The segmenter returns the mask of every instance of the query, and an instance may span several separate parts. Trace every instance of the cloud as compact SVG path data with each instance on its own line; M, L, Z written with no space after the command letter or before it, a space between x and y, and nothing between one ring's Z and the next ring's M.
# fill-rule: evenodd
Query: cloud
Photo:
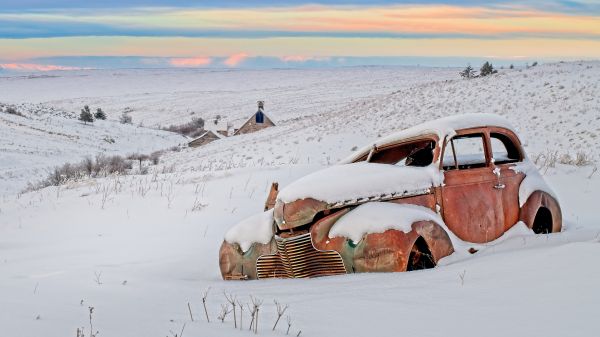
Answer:
M16 39L40 37L93 36L171 37L256 38L300 36L393 37L492 37L496 38L505 37L587 38L596 39L600 36L600 29L597 23L600 13L594 10L572 13L548 5L543 8L508 3L503 6L481 5L466 6L450 2L446 4L386 4L358 6L318 5L300 5L293 7L283 5L261 8L227 6L211 8L200 7L176 8L134 7L127 11L120 9L72 9L61 11L6 12L0 9L0 38ZM247 20L258 16L261 20Z
M0 65L0 69L10 70L17 71L51 71L64 70L62 71L69 70L79 70L84 69L79 67L62 66L56 65L38 64L28 63L5 63Z
M211 64L212 60L210 57L196 57L194 58L174 58L170 59L169 63L173 66L178 67L199 67L206 66Z
M246 60L249 56L247 53L242 52L242 53L233 54L223 61L224 64L229 67L235 67L237 66Z
M309 61L329 61L331 57L317 57L313 56L295 55L288 55L286 56L280 57L280 60L287 63L301 63Z

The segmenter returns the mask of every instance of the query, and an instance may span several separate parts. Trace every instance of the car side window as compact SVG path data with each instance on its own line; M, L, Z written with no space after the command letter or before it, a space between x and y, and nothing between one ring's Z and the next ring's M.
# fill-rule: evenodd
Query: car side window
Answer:
M422 140L403 144L379 151L374 151L368 161L374 163L389 164L400 166L405 166L424 167L430 165L433 161L435 145L435 141L431 140Z
M442 163L444 170L461 170L473 168L483 167L487 166L485 152L484 138L482 134L474 134L470 135L458 136L453 138L447 143Z
M503 134L497 133L491 133L490 138L492 153L493 162L498 165L517 162L521 160L521 156L517 146L515 145L509 137Z

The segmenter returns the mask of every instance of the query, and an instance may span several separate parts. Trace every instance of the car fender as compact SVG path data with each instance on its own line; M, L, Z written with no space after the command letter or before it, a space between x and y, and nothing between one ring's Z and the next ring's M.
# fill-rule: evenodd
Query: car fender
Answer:
M520 210L519 220L524 222L530 229L533 227L534 221L539 209L543 207L549 210L552 216L552 232L560 232L562 228L562 214L560 206L557 200L548 193L538 190L531 194L523 205Z
M345 237L329 237L329 232L335 223L343 216L349 213L354 208L346 208L324 218L317 222L310 230L315 248L321 250L335 250L340 254L344 262L347 272L405 271L407 266L411 249L419 237L423 237L431 251L433 259L436 263L442 258L451 254L454 250L449 235L443 227L433 221L415 221L411 226L411 230L407 232L395 229L389 229L381 233L368 233L357 243ZM429 208L423 207L423 212L431 212Z

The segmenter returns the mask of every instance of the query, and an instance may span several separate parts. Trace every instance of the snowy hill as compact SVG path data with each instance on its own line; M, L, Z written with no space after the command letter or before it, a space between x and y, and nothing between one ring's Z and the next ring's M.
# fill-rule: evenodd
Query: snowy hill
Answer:
M243 311L245 331L234 331L232 318L217 322L224 290L248 304L252 295L264 300L259 326L259 335L285 336L286 318L271 332L276 317L273 299L288 304L292 323L290 335L312 336L353 335L478 336L592 336L598 331L594 320L600 297L597 285L600 280L600 218L594 211L600 192L600 173L595 170L600 154L596 141L600 131L600 62L546 64L528 69L503 70L493 77L460 80L457 69L372 67L319 70L208 71L158 70L90 71L66 72L43 78L1 77L0 102L20 106L26 117L0 113L0 188L8 193L0 199L0 308L1 330L14 336L75 336L76 328L89 327L89 305L94 307L94 328L103 336L170 336L185 324L184 336L248 336L248 310ZM221 281L218 265L218 250L225 232L238 221L260 211L272 180L283 186L306 174L334 163L381 135L441 116L473 112L494 112L510 119L525 142L525 149L560 197L565 224L563 233L535 236L525 231L515 231L464 260L449 258L433 270L394 274L362 274L306 280L280 280L241 282ZM266 111L276 119L277 126L260 132L223 139L198 148L166 153L149 174L88 179L17 195L18 186L43 175L44 169L100 152L114 153L147 152L181 143L183 138L149 127L186 122L196 115L209 120L219 113L224 121L241 122L254 110L257 99L266 100ZM87 127L74 119L83 104L102 106L110 118ZM116 120L124 108L131 108L135 124L142 121L145 127L118 124ZM211 323L205 322L201 292L210 287L207 303ZM112 144L102 140L106 136L116 140ZM191 322L188 301L194 318Z

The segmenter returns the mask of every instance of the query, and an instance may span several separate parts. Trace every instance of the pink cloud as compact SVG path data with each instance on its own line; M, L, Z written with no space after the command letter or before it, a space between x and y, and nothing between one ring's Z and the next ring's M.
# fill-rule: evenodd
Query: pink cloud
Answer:
M209 65L212 61L212 59L208 57L196 57L194 58L174 58L170 59L169 63L174 66L177 67L197 67Z
M4 64L0 64L0 68L3 69L21 71L45 71L68 70L80 70L84 68L76 67L63 66L53 65L35 64L23 63L6 63Z
M317 57L313 56L295 55L290 55L281 57L279 59L285 62L297 62L299 63L309 61L326 61L330 59L329 57Z
M250 56L246 53L241 52L243 53L234 54L227 58L223 63L229 67L234 67L241 63Z

